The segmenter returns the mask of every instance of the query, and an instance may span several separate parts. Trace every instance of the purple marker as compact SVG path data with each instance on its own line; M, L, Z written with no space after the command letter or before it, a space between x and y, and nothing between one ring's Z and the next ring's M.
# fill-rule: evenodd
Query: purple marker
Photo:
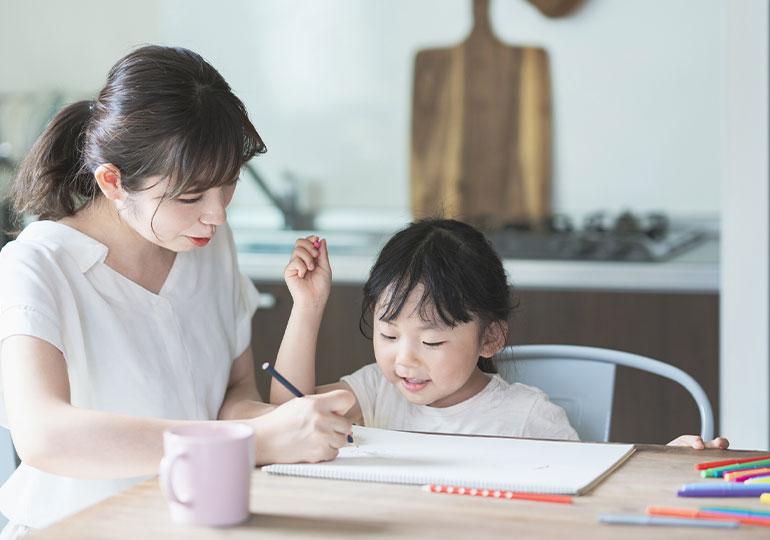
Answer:
M763 486L757 484L712 482L706 482L702 483L696 483L684 484L676 494L681 497L758 497L764 493L770 493L770 486Z

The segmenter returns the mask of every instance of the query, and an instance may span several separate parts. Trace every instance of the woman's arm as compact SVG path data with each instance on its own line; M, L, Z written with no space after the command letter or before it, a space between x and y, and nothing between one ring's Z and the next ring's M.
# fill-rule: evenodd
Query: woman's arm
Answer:
M200 422L147 418L79 408L70 404L70 389L65 360L61 352L48 342L33 337L20 335L6 338L0 348L3 388L10 429L19 455L27 464L50 473L79 478L122 478L157 473L162 453L162 432L169 427ZM354 397L346 392L333 392L325 395L293 400L267 414L243 421L255 430L257 464L276 462L317 461L334 458L338 449L346 445L346 436L351 430L350 421L341 416L353 405Z
M21 459L32 466L51 473L82 478L112 478L137 476L156 472L162 455L162 431L181 422L168 420L143 418L78 408L70 404L70 389L65 360L61 352L48 342L29 336L13 336L3 340L0 352L5 403L14 444Z

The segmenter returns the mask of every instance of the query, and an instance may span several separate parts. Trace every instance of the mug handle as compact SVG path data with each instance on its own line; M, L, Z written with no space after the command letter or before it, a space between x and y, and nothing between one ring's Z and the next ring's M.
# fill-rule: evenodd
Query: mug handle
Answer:
M181 505L188 505L192 502L191 498L184 500L178 497L173 487L172 476L175 465L179 462L180 459L187 459L188 455L185 453L181 453L171 456L164 456L161 460L159 473L162 492L172 501Z

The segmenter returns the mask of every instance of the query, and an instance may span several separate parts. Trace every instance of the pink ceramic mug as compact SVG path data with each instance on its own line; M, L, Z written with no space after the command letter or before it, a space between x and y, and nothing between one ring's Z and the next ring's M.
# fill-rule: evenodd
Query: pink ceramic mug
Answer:
M254 431L246 424L217 422L205 424L195 424L166 429L163 434L164 456L160 464L160 485L169 502L172 520L176 522L195 525L222 526L232 525L245 521L249 515L249 496L251 472L255 464Z

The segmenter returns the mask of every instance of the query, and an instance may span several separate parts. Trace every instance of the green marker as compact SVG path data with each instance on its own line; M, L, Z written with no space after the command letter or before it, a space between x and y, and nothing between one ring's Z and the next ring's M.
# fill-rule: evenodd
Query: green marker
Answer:
M716 477L723 477L723 473L735 470L752 469L769 466L770 464L770 459L764 459L762 460L745 463L735 464L708 469L701 471L701 475L703 478Z

